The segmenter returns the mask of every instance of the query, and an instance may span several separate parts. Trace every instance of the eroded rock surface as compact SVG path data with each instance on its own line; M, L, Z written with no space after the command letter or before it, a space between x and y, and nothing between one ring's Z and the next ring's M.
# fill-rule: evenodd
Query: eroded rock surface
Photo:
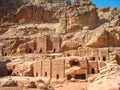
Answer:
M101 90L104 88L105 90L112 89L120 89L119 81L120 71L120 34L120 10L116 8L112 8L106 7L99 9L93 4L88 0L74 0L74 3L70 4L69 0L67 2L64 0L55 0L57 1L49 0L0 0L0 21L1 19L0 28L0 75L5 77L0 78L0 87L18 87L26 89L32 88L33 89L41 89L54 90L54 88L57 90L73 90L72 85L74 86L76 90L81 90L85 89L86 90L88 86L88 90ZM51 86L50 82L51 83L55 86ZM89 81L88 84L87 86L87 80Z
M65 33L74 32L78 31L84 27L88 27L88 29L93 29L97 27L97 24L99 20L99 18L97 12L97 8L96 10L95 4L94 6L91 2L87 1L84 1L80 3L75 3L70 6L66 7L68 8L63 8L58 11L55 15L55 17L59 18L60 24L61 26L60 27L62 31L61 32L61 33Z

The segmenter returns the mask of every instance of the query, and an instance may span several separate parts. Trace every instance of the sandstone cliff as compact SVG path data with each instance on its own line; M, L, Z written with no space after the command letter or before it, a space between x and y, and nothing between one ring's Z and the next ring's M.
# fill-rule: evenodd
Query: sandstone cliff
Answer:
M28 23L33 22L40 22L38 23L52 22L53 20L52 15L53 13L47 10L45 10L40 6L30 5L26 6L27 5L23 6L17 10L16 14L10 14L2 19L2 22L19 23L26 23L30 22Z
M12 12L16 12L17 9L21 6L25 4L26 4L32 0L1 0L0 3L0 20L1 20L3 16L7 15L7 14Z
M42 22L48 22L52 21L52 14L56 12L59 8L64 7L65 7L66 2L63 0L64 1L57 0L59 1L48 1L50 0L46 1L32 0L5 0L7 1L1 0L3 1L0 1L1 6L0 9L1 13L0 14L0 21L2 18L2 22L6 22L19 23L24 23L32 21L32 22L36 21L39 22L37 21ZM70 3L70 1L68 0L69 5ZM31 18L33 20L28 20ZM39 16L39 20L38 18Z
M98 23L99 19L97 12L97 10L95 6L96 5L94 5L89 1L83 1L80 3L74 3L70 6L69 6L66 8L61 8L55 15L55 17L59 18L60 24L61 33L63 33L76 32L80 30L84 27L88 27L88 29L92 29L96 28Z

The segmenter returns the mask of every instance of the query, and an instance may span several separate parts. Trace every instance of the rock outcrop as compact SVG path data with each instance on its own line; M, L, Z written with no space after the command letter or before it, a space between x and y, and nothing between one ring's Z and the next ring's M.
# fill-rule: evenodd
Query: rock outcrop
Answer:
M14 80L10 79L6 80L5 80L1 82L0 83L0 87L13 87L17 85L17 84Z
M103 7L105 8L101 8L96 11L98 11L98 15L100 19L99 23L102 24L111 22L113 20L120 20L119 16L120 16L119 12L120 14L120 9L115 8Z
M62 30L61 33L65 33L74 32L81 30L82 28L86 26L90 29L93 29L97 27L98 22L99 18L97 13L97 9L96 9L95 5L94 5L89 1L82 1L79 3L74 3L70 6L69 6L66 8L61 8L55 15L56 18L59 18L61 30Z
M54 87L49 83L43 81L42 79L38 78L34 78L34 79L31 77L5 77L1 79L0 78L0 90L1 88L3 90L4 88L3 89L1 87L9 87L10 90L12 90L10 88L11 86L14 90L14 87L19 87L19 89L38 89L42 90L40 89L45 90L54 90Z
M10 14L6 16L2 19L2 22L6 22L19 23L37 22L42 23L48 22L52 22L53 20L52 21L53 17L52 19L53 13L47 10L44 10L41 6L29 5L27 6L23 6L17 10L16 14Z
M62 46L61 47L63 51L68 50L73 50L78 48L79 47L94 47L92 48L96 47L94 48L110 47L110 46L114 47L118 47L120 46L119 42L120 44L120 28L118 24L119 21L115 19L113 20L109 23L107 23L96 28L97 29L91 30L84 30L84 29L81 31L74 33L70 33L66 34L63 38Z
M93 35L95 36L91 38L91 41L90 39L86 45L88 47L107 47L107 46L111 47L109 46L118 47L120 46L119 42L120 44L120 30L119 32L120 28L111 28L113 29L105 30L100 30L95 34L97 35Z
M104 88L106 90L111 90L109 89L118 90L120 89L120 84L119 86L120 80L119 76L120 66L113 64L109 64L111 65L106 66L101 70L100 74L99 74L96 76L94 76L89 79L90 83L88 89L89 90L100 90Z
M25 62L22 64L18 64L15 68L12 73L12 75L19 76L33 76L33 62Z
M65 5L67 2L63 0L62 2L61 0L55 1L51 0L50 2L49 0L47 1L31 0L6 0L7 1L2 0L0 3L1 4L0 11L1 11L0 14L0 20L3 22L21 23L24 23L32 21L33 23L34 21L41 22L48 22L52 21L53 17L52 19L53 13L55 13L59 8L64 7L65 7ZM68 4L70 4L70 1L68 0Z
M17 10L17 8L19 8L24 2L22 2L22 0L2 0L0 1L0 21L2 19L3 16L7 15L8 13L15 12ZM25 0L24 0L25 1ZM27 0L26 0L27 1Z

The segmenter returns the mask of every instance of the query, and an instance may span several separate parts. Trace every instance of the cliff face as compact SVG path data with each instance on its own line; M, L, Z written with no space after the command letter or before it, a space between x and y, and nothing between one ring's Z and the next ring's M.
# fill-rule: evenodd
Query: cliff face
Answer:
M29 2L31 1L29 0L0 0L0 21L2 17L7 15L7 14L12 12L16 12L17 9L21 6L28 3Z
M44 0L38 1L40 0L1 0L0 3L0 21L2 18L2 22L7 22L5 21L12 22L19 22L18 18L18 16L21 17L21 15L22 13L23 15L22 16L25 17L25 15L24 14L27 13L29 14L28 17L31 18L35 18L34 16L39 17L41 16L39 15L36 16L37 13L42 13L41 9L42 10L49 10L47 11L48 13L55 12L60 8L65 6L66 5L66 1L64 0L59 0L55 1L51 0L46 1ZM36 14L31 16L33 16L33 17L30 16L30 13L32 14ZM10 18L11 16L11 19L14 19L12 20L7 19ZM68 0L69 5L70 3L70 1ZM34 20L35 19L31 20L34 21ZM41 18L43 18L42 16ZM24 21L23 19L22 21ZM44 11L43 12L44 14ZM19 18L20 19L22 18Z
M2 19L2 22L6 22L19 23L25 23L30 22L28 23L33 22L48 22L52 21L52 17L53 13L48 10L44 10L41 6L29 5L25 6L23 6L17 10L18 11L14 14L10 14L6 16Z
M66 32L74 32L78 31L78 30L83 28L84 27L88 27L88 29L92 29L96 28L98 23L99 19L97 12L97 10L95 6L96 5L94 5L89 1L82 1L79 3L74 3L70 6L69 6L66 8L62 8L56 13L55 17L59 18L59 19L61 26L60 26L63 33L63 31ZM65 29L66 29L66 31L62 30Z

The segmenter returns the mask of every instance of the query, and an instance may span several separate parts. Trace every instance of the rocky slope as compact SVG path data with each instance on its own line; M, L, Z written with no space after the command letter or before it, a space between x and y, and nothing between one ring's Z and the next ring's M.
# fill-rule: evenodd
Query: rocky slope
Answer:
M98 10L98 13L100 20L98 20L98 24L97 28L91 30L87 27L83 27L82 29L72 29L75 30L79 30L76 32L72 33L70 32L66 34L63 38L62 48L63 52L64 50L68 50L69 48L69 50L76 49L78 47L94 47L98 48L107 47L113 46L114 47L118 47L120 46L119 42L120 44L120 21L119 8L118 10L114 9L111 9L107 12L103 12L102 10ZM106 19L104 22L103 18ZM108 18L111 17L112 17L112 19ZM105 16L103 15L106 14ZM72 46L71 44L72 42Z
M120 88L120 72L119 74L120 70L120 66L119 66L115 64L110 64L106 66L107 67L102 68L101 72L99 72L101 73L96 76L94 76L89 79L90 83L88 89L89 90L100 90L104 88L106 90L112 90L110 89L115 90L119 90Z

